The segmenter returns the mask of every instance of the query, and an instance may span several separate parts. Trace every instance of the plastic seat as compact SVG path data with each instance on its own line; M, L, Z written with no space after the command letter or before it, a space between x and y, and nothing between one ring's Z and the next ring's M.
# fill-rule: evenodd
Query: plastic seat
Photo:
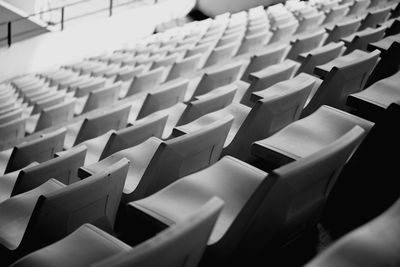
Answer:
M255 51L261 48L267 43L268 43L272 35L269 31L264 29L262 32L253 34L251 35L246 34L246 36L244 37L240 46L236 53L236 56Z
M90 224L85 224L68 236L60 241L40 250L34 252L22 258L12 265L13 267L24 266L47 266L51 265L84 267L94 264L98 266L180 266L194 267L197 266L203 254L209 237L223 206L223 202L217 198L212 198L207 203L187 217L171 226L155 236L133 247L131 247L113 236ZM79 250L73 249L80 246ZM88 244L82 247L81 244Z
M381 9L370 11L368 13L362 21L361 24L360 28L357 30L363 30L369 27L374 28L383 23L389 18L392 9L391 7L387 7Z
M87 97L83 100L81 106L77 105L75 115L79 115L90 111L99 108L103 108L115 104L118 100L120 95L120 91L122 87L122 82L117 82L109 86L106 86L102 88L91 91Z
M9 143L17 142L23 138L24 138L25 134L26 117L22 117L6 123L0 125L0 137L1 135L0 143L0 147Z
M339 20L343 18L346 16L349 10L349 9L348 5L339 5L334 7L333 7L327 11L325 11L325 15L326 15L324 20L322 23L322 25L331 23L335 23Z
M187 77L191 75L198 69L202 55L200 54L195 54L197 55L190 56L183 59L179 60L172 64L172 66L170 70L166 79L166 81L170 81L176 79L184 77Z
M26 254L63 238L74 231L85 223L91 223L110 233L113 229L115 218L121 197L123 185L125 181L129 163L127 159L122 159L95 175L67 186L55 179L51 179L35 189L13 197L1 203L0 231L1 241L2 263L8 264Z
M348 20L344 22L338 23L332 27L325 28L327 29L328 35L327 39L325 40L325 44L329 44L331 42L338 42L343 38L355 33L360 26L361 24L361 18L356 18L354 19Z
M136 119L140 119L150 114L160 110L168 108L180 102L183 102L189 82L189 79L179 79L157 90L148 93L145 98L141 107L137 115Z
M44 109L38 114L32 116L27 119L26 126L26 132L29 134L60 124L64 123L71 120L74 116L75 105L76 103L76 99L69 99L64 102Z
M93 91L101 88L105 86L106 84L106 80L102 78L95 78L97 79L92 79L92 80L82 85L80 85L76 87L72 87L68 88L68 91L72 92L71 91L75 92L74 96L76 97L80 97L88 95L89 93Z
M300 64L294 61L290 60L286 60L281 63L270 66L260 71L251 73L249 76L249 80L251 81L251 84L242 97L239 102L250 107L254 104L250 101L250 97L253 92L259 91L267 88L281 81L286 80L292 77L296 73L298 68Z
M164 74L165 68L163 67L159 67L159 68L151 70L142 74L137 75L133 80L129 86L126 92L122 91L120 97L123 98L154 88L161 83Z
M114 82L123 81L121 82L126 82L132 80L134 77L143 73L145 68L141 65L128 69L127 69L124 71L120 71L116 76Z
M270 136L283 127L298 119L304 106L308 96L314 84L314 80L299 75L298 78L294 78L290 84L283 82L269 88L264 91L269 94L263 99L258 100L252 108L239 104L235 103L221 110L205 115L194 121L188 124L177 127L173 130L173 135L177 136L195 131L204 127L210 123L229 114L234 115L234 121L228 135L221 155L229 155L247 162L252 160L250 148L253 142Z
M321 47L316 48L307 52L298 54L297 59L301 64L297 72L298 73L303 73L313 74L315 67L319 65L325 64L329 62L342 55L345 49L344 42L340 42L336 43L332 42L328 44Z
M338 173L359 142L362 129L355 128L342 138L330 145L308 157L278 169L269 174L230 156L226 156L209 168L182 178L165 188L146 198L128 203L128 216L137 227L145 223L147 227L163 224L168 225L200 206L212 196L217 196L224 200L224 207L209 240L205 253L200 266L213 266L221 264L246 264L255 265L260 259L260 255L265 258L265 249L272 253L297 237L307 229L314 227L319 218L329 192L330 186L334 183Z
M0 125L6 124L21 118L23 114L23 110L21 109L17 109L3 115L0 115Z
M220 155L224 143L233 119L232 115L225 117L203 128L198 131L165 141L152 137L146 141L134 147L122 150L96 163L87 166L81 167L79 175L82 177L96 173L108 166L125 157L133 163L129 169L123 193L123 202L135 200L150 195L183 176L200 170L211 165L217 161Z
M80 166L93 164L121 150L129 148L138 145L151 137L161 138L168 116L167 114L160 114L157 116L153 116L148 119L139 121L135 125L126 127L119 130L111 130L100 136L87 140L72 148L70 150L74 150L79 147L86 147L87 151L84 163ZM61 152L57 153L57 155L62 155L69 152L69 150Z
M364 266L368 267L379 266L396 266L400 265L399 253L400 249L399 239L400 231L398 222L400 218L400 199L390 205L384 212L373 219L353 230L334 242L325 250L315 257L304 266L309 267L313 267L324 266L328 267L339 266L347 267Z
M49 133L42 134L39 138L27 142L23 142L12 148L4 151L0 152L1 164L0 169L0 173L6 173L14 171L22 168L35 161L40 162L46 161L54 157L54 153L62 150L62 145L63 145L66 133L66 128L61 128L57 130Z
M64 149L68 149L82 142L87 140L98 136L112 129L117 130L123 128L125 128L128 122L128 119L131 108L131 104L125 104L118 107L114 107L110 109L103 110L89 117L75 123L66 126L67 130L67 134L65 138Z
M356 49L367 51L367 47L369 43L378 41L382 39L385 33L386 28L387 27L383 26L375 29L368 28L362 31L357 32L349 36L342 38L341 40L345 42L346 47L347 47L344 53L345 54L346 54L350 53Z
M78 168L83 166L86 152L86 147L82 147L64 154L63 156L47 160L39 164L37 162L33 162L25 167L25 168L8 173L0 178L0 203L15 195L23 193L36 188L50 179L53 178L67 185L80 180L78 177Z
M284 24L280 24L279 23L277 27L270 28L273 34L269 41L269 45L270 44L277 42L286 41L290 39L296 31L300 23L296 20L292 20Z
M256 72L275 64L282 62L286 55L289 49L288 45L283 44L281 45L268 46L261 51L256 53L250 58L250 62L246 68L241 78L241 80L249 82L250 81L248 77L250 73Z
M48 108L49 108L58 104L65 102L67 95L64 93L60 93L56 94L52 94L50 97L44 97L46 98L37 101L33 100L34 101L31 100L30 102L35 102L32 109L31 115L33 115L41 112L43 109Z
M365 12L370 4L372 2L369 0L355 0L349 7L349 11L347 14L347 16L354 16L359 15Z
M314 13L302 16L299 20L299 24L297 28L295 34L299 34L314 30L318 28L321 25L325 18L325 14L322 12L318 12Z
M368 118L372 120L376 120L381 116L383 116L384 112L390 104L400 101L400 90L398 86L400 82L400 72L397 73L387 78L381 80L373 84L367 88L359 92L352 94L348 96L346 104L354 109L352 112Z
M303 111L302 117L309 115L322 105L327 105L345 110L347 109L346 102L348 95L359 91L363 90L368 77L378 60L380 53L378 50L368 53L358 50L354 50L353 52L345 56L339 57L328 63L316 67L314 73L323 77L323 82Z
M237 41L235 42L229 43L223 46L221 46L214 48L210 54L202 67L205 68L216 64L225 62L229 60L236 54L237 50L240 45L241 41Z
M252 154L264 160L268 169L282 166L290 162L306 157L337 140L357 125L363 128L365 132L364 137L369 131L373 127L373 123L360 117L351 114L325 105L323 105L312 114L304 118L294 122L285 127L271 136L262 140L255 142L252 146Z
M311 32L313 33L308 34L304 34L300 36L293 41L290 42L291 46L291 48L288 53L287 56L288 59L297 60L297 56L301 53L309 52L310 51L321 46L326 38L328 36L327 35L323 29L318 30Z
M243 62L239 61L232 63L226 64L217 68L214 68L210 70L205 72L201 77L199 82L193 88L189 88L185 97L185 102L191 101L194 97L205 94L211 91L216 88L230 84L235 81L238 80L241 69L243 65Z

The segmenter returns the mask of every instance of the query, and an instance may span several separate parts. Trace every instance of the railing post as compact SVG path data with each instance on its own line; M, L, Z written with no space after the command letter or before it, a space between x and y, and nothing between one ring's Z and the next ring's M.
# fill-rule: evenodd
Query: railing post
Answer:
M63 31L64 27L64 7L65 9L64 5L61 9L61 31Z
M109 9L109 16L111 17L112 16L113 6L113 0L110 0Z
M7 42L9 47L11 46L12 42L12 27L11 23L12 24L10 20L7 25Z

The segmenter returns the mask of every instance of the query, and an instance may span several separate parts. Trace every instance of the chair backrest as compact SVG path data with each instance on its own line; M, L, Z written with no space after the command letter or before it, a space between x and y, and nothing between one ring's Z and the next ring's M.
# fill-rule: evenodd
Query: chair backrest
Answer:
M299 25L299 23L297 20L293 20L283 24L279 25L277 28L274 32L272 37L270 38L269 43L269 44L281 41L285 41L289 39L296 31Z
M92 110L97 108L101 108L109 106L117 102L119 97L121 88L122 86L122 82L117 82L115 83L106 87L94 90L90 92L88 98L82 111L82 113L84 113Z
M70 120L74 117L76 99L69 99L64 102L42 110L41 112L34 131L36 132L52 126L66 122Z
M81 97L87 95L92 91L98 89L99 89L105 86L106 80L102 78L97 78L99 79L95 79L88 83L84 85L79 86L76 88L74 96L77 97Z
M293 76L296 72L300 64L294 61L290 60L286 60L281 63L270 66L260 71L250 74L249 77L251 84L244 94L240 102L250 107L254 104L250 100L251 93L263 90L281 81L287 80Z
M160 59L154 61L151 66L150 69L151 70L158 69L156 68L162 67L166 67L171 65L175 62L176 62L178 58L178 54L173 54L169 55Z
M324 12L316 12L314 13L305 15L301 18L298 26L296 30L296 34L304 33L305 32L310 31L313 29L319 28L317 27L320 25L321 25L325 18L325 16Z
M87 140L98 136L110 130L117 130L126 127L129 115L131 108L131 104L126 104L121 106L105 111L90 118L85 118L74 141L74 146L82 142Z
M66 95L64 94L57 94L50 97L39 101L34 104L31 114L32 115L39 113L42 110L64 102L66 98Z
M352 61L347 63L342 66L334 66L329 73L324 79L321 85L305 108L302 117L310 114L322 105L327 105L341 109L346 109L346 102L348 95L363 90L369 75L376 64L381 53L377 50L370 53L359 53L361 50L355 50L353 55L356 55ZM347 57L351 55L350 53Z
M13 111L0 116L0 125L7 124L5 123L9 123L18 119L21 118L23 110L21 109L17 109Z
M129 251L120 253L95 264L96 267L107 266L119 267L126 266L175 266L194 267L198 266L200 260L206 247L207 242L223 206L223 201L217 197L213 197L205 204L184 220L176 223L154 237L134 247Z
M398 198L395 202L390 204L383 213L379 214L373 220L369 221L348 233L336 241L306 264L305 267L313 267L324 266L328 267L341 266L345 267L364 266L368 267L379 266L396 266L400 265L399 253L400 247L399 239L400 229L398 222L400 219L400 199Z
M226 242L240 243L236 251L245 256L258 255L267 248L277 249L296 239L303 233L316 225L321 215L331 188L345 163L359 144L364 131L361 127L356 126L337 141L307 157L281 167L271 172L258 187L247 202L225 235L231 237Z
M14 147L9 159L5 172L6 173L20 169L35 161L38 162L43 162L53 158L56 152L62 151L66 132L66 128L61 128L53 132L45 134L42 134L40 138L30 141L22 143Z
M38 200L24 237L26 242L34 244L52 243L60 239L73 232L84 223L90 223L108 232L112 232L128 169L129 163L128 159L122 159L100 172L90 177L67 186L48 194L41 195Z
M251 153L251 144L256 141L268 137L299 118L312 88L315 82L313 79L299 79L294 78L288 86L282 86L279 83L265 90L271 93L263 99L257 101L243 122L229 146L225 148L222 155L230 155L247 162L252 158Z
M385 34L386 26L382 26L375 29L368 28L362 31L355 33L354 38L350 41L352 42L347 45L347 48L344 54L348 54L356 49L358 49L366 51L367 49L368 44L374 42L378 41L383 38L384 34Z
M142 118L152 113L163 109L168 108L179 102L183 102L189 83L189 79L182 79L169 84L166 86L157 90L150 92L147 94L145 99L138 114L136 119Z
M233 120L233 116L229 115L201 129L166 141L160 144L152 160L147 167L144 175L135 191L136 196L146 196L154 193L182 177L191 173L198 171L207 167L218 161L226 138Z
M315 67L319 65L325 64L341 55L344 51L344 42L340 42L336 43L332 42L324 46L316 48L308 52L298 55L298 60L301 60L301 65L296 73L300 73L304 72L309 74L313 74Z
M241 80L245 81L249 81L249 74L255 72L259 71L272 65L278 64L283 60L287 53L288 49L288 45L283 44L276 46L270 46L252 56L248 65L241 78Z
M25 131L26 117L23 117L0 125L0 134L1 138L0 143L2 145L6 144L9 142L13 142L22 139L25 135Z
M164 74L165 68L163 67L159 67L159 68L151 70L145 73L137 75L133 80L130 85L126 95L125 97L129 96L148 90L155 88L156 86L160 84Z
M183 59L174 63L173 64L169 73L166 79L166 81L168 81L183 77L186 77L191 74L195 72L199 66L202 56L201 54L196 54L191 56Z
M378 25L385 22L389 17L392 9L391 7L387 7L385 8L384 8L368 12L367 16L362 20L360 28L357 30L363 30L369 27L374 28Z
M368 7L369 6L371 1L369 0L355 0L349 7L349 11L347 15L347 16L354 15L358 15L365 12L365 11Z
M239 78L239 73L242 67L243 63L239 61L239 62L230 63L220 67L217 69L204 73L193 94L193 97L207 93L211 91L216 88L229 84L235 81Z
M268 42L271 37L272 36L270 32L264 28L262 32L251 34L253 35L248 35L243 39L241 44L236 54L237 55L241 55L255 50L261 48L264 44Z
M214 49L208 57L203 66L202 65L203 68L211 66L216 64L225 62L232 58L235 54L240 44L240 40L235 42L229 43L225 45L214 48Z
M114 82L120 82L118 81L124 82L128 81L132 79L137 75L142 74L145 68L141 65L135 67L118 73L116 77Z
M26 192L35 188L52 178L56 179L64 184L68 185L80 180L78 177L78 168L84 165L84 163L86 152L86 147L83 146L72 149L63 155L41 163L41 164L21 170L15 183L11 196Z
M206 95L200 99L192 101L193 102L188 103L186 108L179 119L176 125L180 125L188 123L206 114L223 108L229 105L233 100L235 96L237 90L237 86L233 84L232 84L215 89L213 89L218 91L216 92L212 92Z
M111 134L110 138L108 140L100 157L100 160L105 158L121 150L135 146L143 142L152 136L156 137L161 138L168 116L168 114L161 114L153 117L150 117L142 122L126 128L121 129Z
M335 7L332 7L326 14L326 15L325 19L322 24L326 24L335 22L340 19L344 17L348 12L349 10L349 6L347 5L339 5Z
M305 35L303 35L295 40L296 41L291 42L291 48L287 56L288 59L297 60L297 58L298 54L311 51L312 50L321 46L326 36L325 30L321 29L322 30L317 30L309 34Z
M326 40L325 39L325 44L327 44L331 42L337 42L341 40L341 38L346 37L356 32L359 27L361 24L361 18L354 18L356 19L349 20L341 23L337 23L329 33L329 34Z

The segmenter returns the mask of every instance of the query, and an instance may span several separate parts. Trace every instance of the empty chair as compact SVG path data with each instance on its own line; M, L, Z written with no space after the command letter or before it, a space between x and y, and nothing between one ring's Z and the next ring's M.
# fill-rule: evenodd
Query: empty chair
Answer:
M234 121L224 145L222 155L230 155L234 157L248 162L252 159L250 151L252 142L268 137L273 134L281 128L298 119L314 84L314 79L309 75L301 74L289 82L281 82L265 90L267 94L264 99L258 100L252 108L236 103L218 111L205 115L194 121L188 124L176 127L172 135L176 136L194 131L200 129L210 123L229 114L234 115Z
M147 72L142 74L136 75L131 83L127 89L127 91L122 90L120 98L124 98L144 91L149 90L154 88L161 83L164 73L165 70L164 67L159 67L159 68L151 70Z
M303 111L302 117L306 116L310 114L323 104L342 109L347 109L346 102L348 95L359 91L363 90L368 77L372 70L375 66L380 54L378 50L368 53L358 50L354 50L353 52L345 56L339 57L323 65L320 65L315 68L314 73L323 77L323 82Z
M182 219L155 236L133 247L131 247L113 236L90 224L85 224L69 235L65 238L49 246L34 252L24 257L16 262L12 266L16 267L21 266L49 266L54 265L61 266L71 266L82 267L94 264L100 266L179 266L183 263L186 267L196 267L201 259L208 240L214 226L223 206L223 202L217 197L211 199L204 205L195 211L190 215ZM80 246L79 250L73 249ZM82 247L83 243L88 245Z
M398 222L400 219L400 198L392 204L382 213L371 220L353 230L334 242L327 248L305 265L307 267L317 267L324 266L329 267L340 266L347 267L364 266L368 267L379 266L396 266L400 265L399 253L400 249L399 238L400 234L400 230Z
M250 62L246 68L241 78L241 80L245 81L249 81L249 74L255 72L259 71L272 65L282 62L286 55L288 51L288 45L282 44L283 45L269 46L261 51L256 53L250 58Z
M40 162L46 161L54 157L54 153L61 151L64 141L66 133L66 128L61 128L57 130L49 133L42 134L39 138L29 141L23 142L12 148L4 151L0 152L1 163L0 168L0 173L6 173L20 169L35 161Z
M108 110L104 110L90 117L83 120L67 126L67 132L64 144L64 148L68 149L84 141L98 136L112 129L116 129L117 130L126 127L129 115L131 108L131 104L125 104L118 107Z
M114 82L123 81L121 82L126 82L131 80L136 76L143 73L145 68L141 65L137 66L133 67L135 68L130 68L123 71L120 71L116 76Z
M359 92L352 94L348 96L346 104L352 108L353 108L352 112L360 116L365 117L371 120L375 120L382 116L390 104L400 101L400 91L399 87L400 79L400 72L397 73L387 78L381 80L373 84L367 88Z
M77 103L76 111L76 115L91 111L92 110L109 106L116 103L118 101L122 84L121 82L117 82L109 86L106 86L102 88L91 91L87 97L83 101L80 107ZM79 99L78 102L79 104Z
M75 150L80 147L87 147L87 153L84 162L81 166L95 163L121 150L135 146L145 141L151 137L156 137L161 138L168 116L167 114L160 114L157 116L153 116L148 119L140 121L134 125L118 130L111 130L100 136L87 140L70 149ZM69 152L69 150L57 153L57 155L62 155Z
M189 88L185 97L185 102L191 101L194 97L205 94L211 91L216 88L230 84L235 81L239 79L239 75L244 62L238 61L239 62L230 63L222 66L218 66L218 68L205 72L201 77L199 82L193 88Z
M137 115L136 119L140 119L154 112L164 109L168 108L180 102L183 102L189 82L189 79L181 79L171 83L163 88L158 89L148 93L145 98L141 107Z
M297 60L297 58L298 54L311 51L312 50L321 46L327 36L324 30L322 29L321 29L305 35L304 34L297 38L293 41L291 41L291 48L288 53L287 56L288 59Z
M339 5L329 9L329 10L325 12L325 16L326 14L324 21L322 22L323 26L325 24L334 23L346 16L349 10L349 9L348 5Z
M172 66L170 70L166 79L166 81L170 81L176 79L189 76L195 72L198 68L203 55L200 54L195 54L195 55L179 60L172 64Z
M125 158L89 178L79 181L67 186L55 179L51 179L33 190L15 196L1 203L0 208L1 213L0 222L0 229L2 256L2 264L8 264L25 254L61 239L69 234L85 223L91 223L108 232L113 231L114 223L122 192L123 185L126 178L129 162Z
M209 168L182 178L165 188L146 198L128 203L128 217L134 227L153 226L153 231L158 232L161 224L168 225L193 209L202 205L212 196L217 196L224 200L224 207L209 240L206 250L201 263L205 266L215 266L221 264L246 264L255 265L265 258L265 250L271 252L268 259L272 258L274 253L286 244L300 236L306 230L314 227L320 216L332 185L344 164L360 141L361 129L357 127L339 140L308 157L282 167L268 174L256 168L230 156L226 156Z
M67 90L69 91L73 91L75 92L74 95L76 97L80 97L88 95L89 93L93 91L101 88L105 86L106 84L106 80L103 78L95 78L97 79L92 79L92 80L82 85L80 85L76 87L71 87Z
M297 59L301 64L297 72L298 73L303 73L313 74L314 70L316 66L324 64L342 55L345 49L344 42L340 42L336 43L332 42L324 46L319 47L307 52L298 54Z
M277 24L279 25L270 29L271 30L273 34L269 41L269 44L276 43L274 42L286 41L290 39L296 31L300 23L296 20L292 20L284 24Z
M368 13L362 21L359 29L357 30L363 30L369 27L374 28L378 25L383 23L389 18L391 10L391 7L387 7L381 9L370 11Z
M0 125L8 123L16 120L20 118L21 118L22 114L23 114L23 110L21 109L17 109L15 110L0 116Z
M24 168L23 169L8 173L0 178L0 203L11 197L33 189L44 183L49 179L53 178L67 185L80 180L78 177L78 168L83 166L86 152L86 147L82 147L66 153L62 156L45 161L40 164L34 162Z
M318 28L320 24L321 25L325 18L325 14L322 12L314 12L316 13L307 14L303 16L301 16L299 20L299 24L296 30L296 34L300 34Z
M286 80L292 77L296 72L300 64L294 61L290 60L286 60L281 63L270 66L260 71L251 73L249 76L251 83L250 87L245 91L240 101L240 103L244 104L251 107L254 104L250 101L250 97L253 92L259 91L267 88L281 81Z
M80 176L86 176L100 171L107 166L125 157L134 163L129 169L123 193L123 201L125 202L141 198L150 195L183 176L200 170L211 165L217 161L219 157L228 132L233 119L231 115L225 117L197 131L175 138L164 141L154 137L149 138L148 140L136 146L118 152L96 163L85 166L80 168Z
M22 117L6 123L0 125L0 134L1 138L0 142L0 146L5 145L8 143L16 142L21 139L25 136L26 117Z
M386 28L385 26L382 26L374 29L368 28L362 31L357 32L349 36L342 38L341 40L345 42L346 48L344 54L346 54L350 53L356 49L362 50L366 51L369 43L378 41L383 38Z
M328 32L328 36L325 41L325 45L331 42L337 42L341 40L343 38L355 33L361 24L361 18L356 18L344 22L338 23L332 27L326 28L327 32Z
M357 125L363 128L365 132L364 137L373 125L373 123L360 117L351 114L331 107L323 105L312 114L300 120L294 122L285 127L273 135L262 140L255 142L252 146L252 154L262 159L265 163L266 168L273 168L281 166L293 161L306 157L338 139Z
M216 64L225 62L232 58L236 53L239 46L241 42L240 41L236 41L236 42L229 43L223 46L221 46L214 48L210 54L202 67L205 68Z
M349 11L347 14L347 16L354 16L359 15L363 13L365 13L366 9L367 9L371 2L370 0L356 0L351 4L349 6Z
M34 102L34 103L31 114L32 115L39 113L44 109L47 108L49 108L58 104L65 102L67 95L64 93L58 93L60 94L55 94L50 96L50 97L38 100L39 101L32 100L29 102Z
M172 54L170 55L169 55L160 59L154 61L151 66L150 69L151 70L156 69L160 67L167 67L171 65L175 62L176 62L178 58L178 54Z
M258 34L246 35L244 38L236 54L236 55L240 55L260 49L264 44L268 43L272 35L269 31L264 29L263 32L257 33Z
M39 114L31 116L27 119L26 126L26 132L29 134L60 124L69 121L74 117L74 113L75 109L76 99L68 99L62 103L43 109Z

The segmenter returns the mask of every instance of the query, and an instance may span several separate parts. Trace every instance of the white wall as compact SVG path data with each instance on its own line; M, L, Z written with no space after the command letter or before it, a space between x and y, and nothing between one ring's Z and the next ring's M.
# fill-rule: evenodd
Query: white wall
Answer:
M58 32L46 33L28 40L19 42L14 44L9 48L0 48L0 82L24 74L45 71L62 65L80 60L85 57L95 55L106 50L112 50L121 47L123 44L147 35L151 34L154 30L157 24L168 21L172 19L184 16L195 6L195 0L166 0L156 5L150 5L139 7L129 12L117 15L107 19L93 21L92 23L68 28L62 32Z
M284 0L198 0L197 8L205 14L211 17L215 17L217 15L225 12L229 12L233 13L248 9L256 6L263 5L265 6L286 1Z

